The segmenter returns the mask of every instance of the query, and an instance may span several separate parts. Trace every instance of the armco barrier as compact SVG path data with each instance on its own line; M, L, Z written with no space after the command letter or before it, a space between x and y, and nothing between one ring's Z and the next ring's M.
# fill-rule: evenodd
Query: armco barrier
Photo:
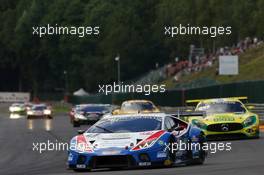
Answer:
M192 99L211 98L223 97L242 96L246 96L250 99L247 101L254 103L263 103L264 101L264 81L249 81L247 82L243 82L228 84L217 85L199 88L193 89L189 89L185 91L185 98L188 99Z

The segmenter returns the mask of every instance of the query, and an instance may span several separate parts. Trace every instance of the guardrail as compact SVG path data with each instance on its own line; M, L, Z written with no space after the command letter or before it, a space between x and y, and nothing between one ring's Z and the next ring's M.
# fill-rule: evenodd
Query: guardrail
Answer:
M260 123L263 124L264 124L264 104L256 103L249 103L246 105L254 106L254 109L251 109L252 112L258 114L260 118Z

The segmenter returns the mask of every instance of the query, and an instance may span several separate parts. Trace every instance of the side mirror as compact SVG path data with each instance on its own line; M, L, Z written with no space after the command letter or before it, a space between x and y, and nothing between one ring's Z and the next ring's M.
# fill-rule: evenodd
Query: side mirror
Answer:
M121 109L116 109L112 111L112 114L115 115L119 114L120 110Z
M171 129L168 129L169 132L176 131L180 131L186 128L182 127L184 126L178 126L174 128L173 126Z
M176 131L180 131L186 129L182 126L179 126L174 129Z
M254 106L251 105L246 107L250 110L255 109L255 106Z
M85 131L86 130L79 130L77 131L79 135L83 134Z

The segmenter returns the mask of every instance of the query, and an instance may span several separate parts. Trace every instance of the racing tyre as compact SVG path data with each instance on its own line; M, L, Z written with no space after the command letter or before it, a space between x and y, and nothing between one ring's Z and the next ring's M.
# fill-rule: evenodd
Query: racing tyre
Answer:
M205 151L202 149L200 149L199 154L199 158L195 159L194 158L192 164L200 165L204 163L206 156L206 151ZM202 134L200 135L200 139L201 141L199 143L201 148L202 148L206 139L205 138L204 134Z
M168 159L164 162L165 166L172 166L176 159L176 153L173 152L171 144L172 145L173 145L175 141L174 140L173 138L170 138L168 142L170 146L170 150L167 150L167 157Z

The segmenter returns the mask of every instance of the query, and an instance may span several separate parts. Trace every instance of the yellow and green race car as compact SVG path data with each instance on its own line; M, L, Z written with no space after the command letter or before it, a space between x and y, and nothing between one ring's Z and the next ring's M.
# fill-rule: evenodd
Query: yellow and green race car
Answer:
M198 127L203 130L204 133L209 140L222 139L227 139L250 138L259 138L259 116L256 114L249 111L246 107L241 101L247 99L247 97L232 97L228 98L209 99L193 100L187 100L186 103L198 103L194 111L203 111L207 114L203 117L192 117L186 118L187 120Z

